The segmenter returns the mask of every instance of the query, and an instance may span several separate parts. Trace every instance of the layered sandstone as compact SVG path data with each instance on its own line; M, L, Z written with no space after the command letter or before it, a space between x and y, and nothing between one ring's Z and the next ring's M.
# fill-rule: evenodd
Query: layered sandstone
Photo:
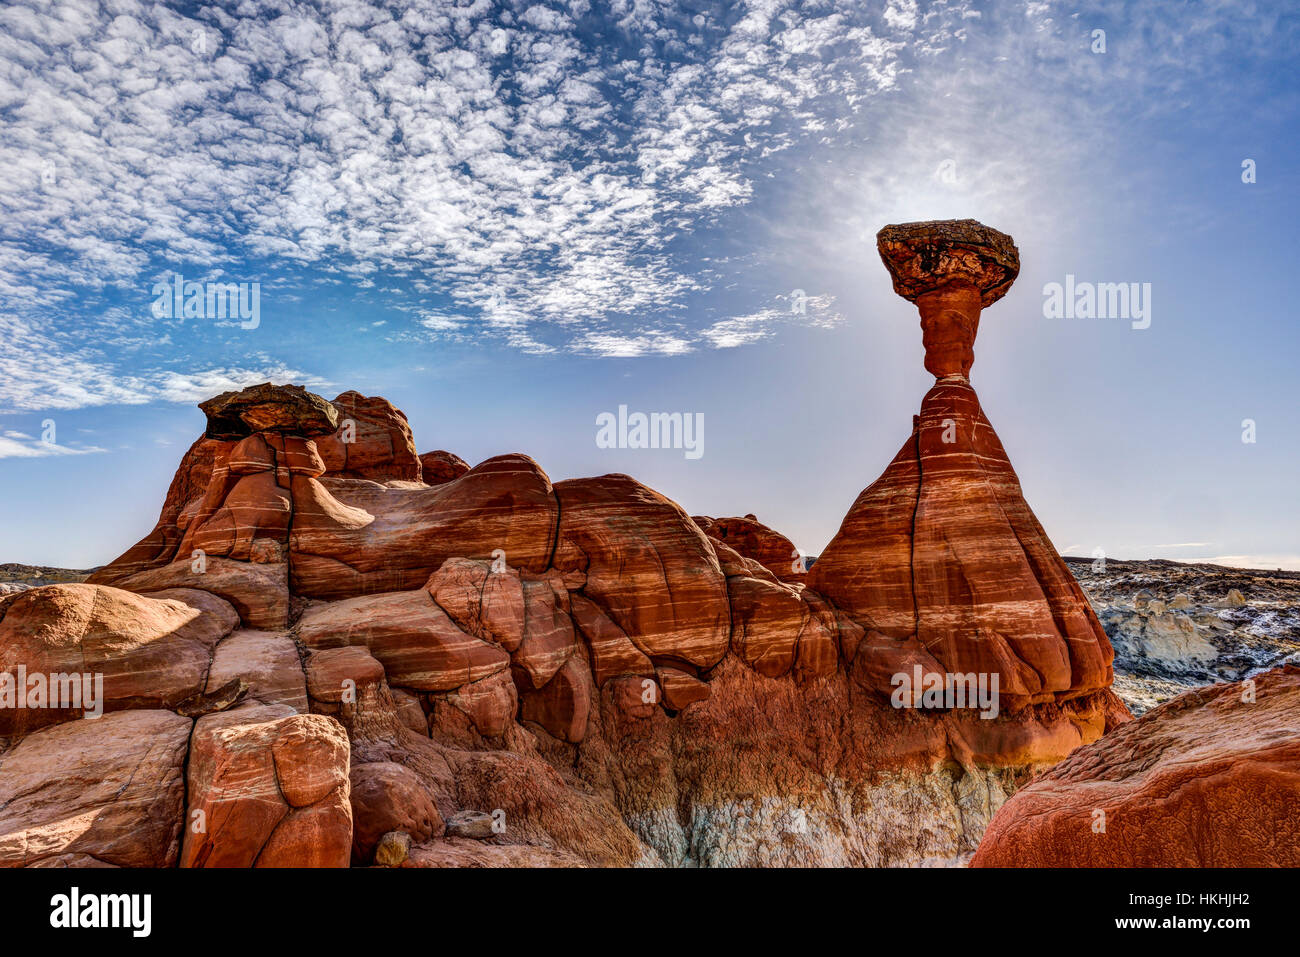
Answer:
M1113 649L1085 597L1025 501L1017 477L968 380L980 309L1003 296L1019 270L1018 254L1009 237L969 220L884 227L878 237L879 250L900 294L917 303L921 316L927 368L936 376L907 441L881 477L861 494L807 577L807 584L866 628L874 653L873 670L882 687L896 673L920 666L924 673L997 675L1004 708L1014 711L1030 706L1081 698L1099 715L1110 707Z
M1095 867L1300 867L1300 667L1289 665L1242 682L1219 684L1185 692L1072 755L1015 795L996 815L971 864L978 866Z
M346 391L331 403L302 390L260 386L207 402L208 434L187 452L151 535L72 592L40 589L0 600L0 665L55 666L108 647L104 668L122 671L108 698L114 708L177 718L189 742L167 767L185 769L184 807L169 797L149 859L189 866L543 864L952 864L968 857L992 814L1028 777L1128 717L1109 692L1110 645L1023 499L1015 476L964 375L981 304L999 297L1014 276L1013 247L982 227L904 231L881 248L898 281L920 304L928 351L943 372L901 454L860 498L810 574L789 539L753 518L691 518L678 504L624 474L554 482L526 455L499 455L471 468L447 452L418 455L407 417L384 400ZM912 672L996 675L1002 685L994 706L899 707L891 698L895 676ZM74 853L116 863L109 850L55 838L11 858L36 864ZM38 808L17 802L0 841L49 826ZM1 760L69 726L93 738L95 724L81 721L39 731L25 724ZM102 641L78 625L108 608ZM40 757L23 774L62 773L59 761Z

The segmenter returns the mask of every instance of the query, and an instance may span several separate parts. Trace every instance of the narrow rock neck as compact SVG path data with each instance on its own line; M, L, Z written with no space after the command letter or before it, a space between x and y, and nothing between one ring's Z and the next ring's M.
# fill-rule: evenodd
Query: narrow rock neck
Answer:
M964 282L953 282L919 296L915 301L920 313L925 351L925 368L939 380L952 376L967 377L974 360L973 345L977 331L982 304L979 289L972 284Z

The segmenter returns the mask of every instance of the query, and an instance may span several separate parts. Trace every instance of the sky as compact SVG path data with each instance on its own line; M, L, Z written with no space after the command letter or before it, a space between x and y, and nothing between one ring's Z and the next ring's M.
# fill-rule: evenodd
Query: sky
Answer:
M916 310L893 293L873 240L883 224L970 216L1014 236L1023 268L1009 295L983 313L971 379L1052 542L1064 553L1300 569L1297 266L1300 15L1290 3L812 2L258 2L183 4L18 1L0 10L0 561L87 568L110 560L151 529L179 459L205 426L197 401L257 382L300 383L330 398L347 389L385 396L409 416L420 452L448 448L472 463L509 451L531 454L554 480L624 471L678 501L690 514L755 515L813 555L826 545L852 502L903 445L927 387ZM598 446L597 417L620 409L703 416L703 452ZM1073 283L1138 283L1149 317L1051 317L1047 288ZM194 283L247 283L258 291L255 318L173 314L160 306L176 276Z

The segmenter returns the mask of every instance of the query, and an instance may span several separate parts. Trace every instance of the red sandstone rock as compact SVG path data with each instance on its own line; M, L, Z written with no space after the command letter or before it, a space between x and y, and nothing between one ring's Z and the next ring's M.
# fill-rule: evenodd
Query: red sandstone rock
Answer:
M879 480L859 497L836 536L819 557L807 584L870 630L904 644L913 634L945 672L997 672L1007 707L1098 690L1110 685L1113 651L1086 599L1024 500L1016 477L972 390L963 380L945 379L928 392L912 439ZM857 560L863 553L877 556L870 567Z
M783 582L803 582L806 570L799 551L789 539L751 517L711 519L697 516L694 521L706 524L701 526L709 537L725 544L743 557L757 561Z
M390 688L398 716L404 725L419 734L424 735L429 735L429 720L420 701L416 694L400 688Z
M403 481L419 482L421 478L421 462L416 453L414 440L406 416L382 397L366 397L354 391L346 391L334 399L332 404L337 412L338 429L317 441L317 447L327 472L333 476L368 479L376 482Z
M422 468L422 480L430 486L441 484L458 478L469 470L470 466L458 456L450 452L439 450L423 454L419 458Z
M598 686L619 675L649 675L654 673L653 663L597 605L577 593L570 598L573 620L586 641L591 654L593 676Z
M221 441L202 437L192 445L183 458L169 488L158 523L150 534L114 561L93 573L87 579L87 584L116 584L122 578L166 564L174 558L188 520L187 510L198 506L213 472L216 450L226 444Z
M799 638L807 612L797 590L793 587L750 578L732 578L727 581L732 617L732 650L744 661L756 670L769 677L784 675L793 667Z
M442 835L444 828L441 816L417 775L402 765L391 762L374 762L353 767L350 774L352 815L354 823L352 853L354 863L369 864L382 835L392 831L404 831L417 844Z
M346 734L334 719L319 715L299 715L283 705L244 706L201 718L195 726L188 769L188 817L180 863L185 867L347 867L352 845L352 824L349 797L349 746Z
M119 581L118 588L146 594L181 588L206 591L225 600L234 607L242 621L250 627L277 631L286 627L289 611L286 564L245 563L219 558L207 558L201 571L196 571L192 561L183 560L135 574Z
M658 680L663 692L663 702L667 708L679 711L698 701L707 700L710 694L709 685L677 669L664 667L657 669Z
M879 480L862 493L810 573L806 584L879 638L868 645L875 660L856 672L886 678L891 667L924 656L946 673L997 674L1005 708L1092 694L1110 685L1113 652L1096 616L1023 498L1018 479L965 376L969 372L980 307L1000 299L1019 271L1018 253L1009 237L968 220L886 226L878 236L881 256L894 279L895 290L920 307L927 354L926 365L939 379L924 400L911 437Z
M456 480L434 487L386 487L356 480L295 478L293 492L295 511L290 540L292 556L292 586L296 594L328 599L419 587L450 557L492 560L498 552L509 567L538 573L545 571L553 548L558 507L548 478L529 457L517 455L491 458Z
M585 669L571 658L545 686L522 695L522 716L524 720L536 722L554 737L575 744L581 742L586 734L591 702L590 678Z
M1127 717L1109 689L1109 649L1084 599L1038 527L964 377L937 384L904 451L858 502L804 588L788 541L753 518L691 520L676 504L624 475L551 483L526 456L498 456L471 470L451 455L416 456L405 417L384 400L346 393L335 402L358 426L350 444L333 422L320 432L320 397L260 393L216 408L214 434L187 453L154 532L96 578L180 601L232 629L227 596L248 625L278 633L237 632L218 644L207 684L248 682L252 699L302 702L302 671L282 629L306 605L293 633L306 648L306 702L329 727L287 726L291 708L247 704L199 719L190 760L191 807L217 809L218 837L187 837L186 862L339 863L354 845L350 806L386 809L365 826L359 863L383 833L401 833L425 800L443 821L469 809L492 815L491 854L465 851L461 838L416 837L407 863L878 864L960 862L999 803L1035 768L1055 761ZM896 282L920 307L928 363L944 373L968 371L979 310L1014 279L1006 248L967 223L881 241ZM926 712L891 707L890 677L916 663L924 670L994 668L1012 692L993 721L966 710ZM354 767L400 766L401 786L359 801L339 800L339 724ZM57 865L93 858L59 844L38 861ZM205 575L189 570L199 543L207 553Z
M538 688L547 683L568 659L574 650L576 641L572 619L560 604L560 594L567 601L567 594L560 583L552 576L543 579L529 578L522 581L525 607L525 621L524 638L512 656L512 665L523 680L516 679L518 684Z
M350 696L355 703L358 688L367 685L377 685L385 680L384 667L369 652L365 647L348 646L337 648L328 648L312 652L308 658L306 671L308 692L313 701L336 706Z
M726 654L730 635L726 582L708 539L677 504L625 475L608 475L600 478L565 481L554 486L560 502L559 542L553 564L560 571L579 570L586 573L585 597L596 604L646 656L672 658L707 668Z
M242 678L249 686L248 700L266 704L284 704L301 713L308 712L305 678L294 642L288 634L242 629L232 633L217 645L208 674L205 691L210 694L235 678Z
M130 708L168 708L202 690L214 647L234 626L229 607L221 617L172 598L151 598L103 585L59 584L25 590L7 602L0 623L0 670L18 676L20 666L30 681L38 676L43 695L35 708L30 683L23 690L29 703L24 708L11 701L0 706L0 735L20 734L51 724L79 717L93 705L106 712ZM102 700L97 699L96 675L102 676ZM55 700L81 705L54 709ZM73 683L50 676L75 675ZM88 688L84 675L91 675Z
M649 719L657 713L662 702L662 692L656 680L648 677L622 676L611 680L608 685L608 692L612 704L625 718L638 719Z
M67 866L173 867L177 862L184 805L184 762L192 722L166 710L125 711L95 719L70 722L32 733L0 755L0 866L50 866L62 857Z
M1300 667L1288 666L1256 676L1251 690L1236 682L1189 690L1077 751L1012 797L994 818L973 860L972 866L1098 867L1300 867L1300 749Z
M479 733L486 737L491 737L503 735L514 720L518 706L518 694L516 685L508 672L501 672L463 685L446 695L446 703L465 715Z
M393 684L424 691L448 690L508 668L510 658L501 648L461 631L423 589L317 604L306 610L298 624L299 638L308 649L336 648L346 645L365 645L381 663Z
M523 640L525 624L524 592L518 571L505 567L494 569L492 563L460 559L449 559L427 580L426 589L442 609L463 630L480 638L497 643L510 652L514 652Z

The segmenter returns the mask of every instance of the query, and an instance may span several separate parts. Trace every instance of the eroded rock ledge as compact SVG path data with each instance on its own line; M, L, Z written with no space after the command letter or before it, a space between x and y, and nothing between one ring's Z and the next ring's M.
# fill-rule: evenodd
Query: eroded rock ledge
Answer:
M1013 470L967 379L980 306L999 297L1015 275L1014 246L960 223L925 240L924 229L904 230L911 258L881 246L919 296L929 358L941 372L901 453L853 505L834 541L806 574L790 541L752 516L692 519L679 505L624 474L555 482L527 455L498 455L471 468L448 451L419 455L406 417L384 399L347 392L330 402L299 389L267 384L205 402L210 426L182 459L153 532L81 585L54 585L0 598L0 669L97 669L105 673L104 718L82 722L76 709L10 718L0 759L0 863L146 865L608 865L953 864L969 858L993 813L1032 775L1129 719L1110 689L1112 650L1090 607L1024 501ZM980 674L1000 682L997 716L987 720L973 707L914 709L891 704L894 674ZM95 777L111 783L134 766L148 769L149 800L116 807L112 787L75 789L37 800L44 781ZM76 822L96 813L148 831L149 840L132 844Z

